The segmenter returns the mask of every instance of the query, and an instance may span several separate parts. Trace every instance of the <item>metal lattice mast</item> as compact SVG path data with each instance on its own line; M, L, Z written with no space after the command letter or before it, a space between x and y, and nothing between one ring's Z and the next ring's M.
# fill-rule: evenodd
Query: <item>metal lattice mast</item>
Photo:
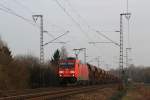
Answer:
M100 68L100 56L97 57L98 64L98 68Z
M40 25L41 29L40 40L40 61L43 65L44 61L44 53L43 40L43 16L41 14L40 18L41 16L41 27Z
M129 64L128 63L128 49L126 47L126 67L127 69Z
M86 53L86 48L80 48L78 49L73 49L75 52L76 59L78 59L78 54L79 56L80 51L84 50L84 62L86 65L86 56L87 58Z
M120 53L119 64L120 72L120 76L123 82L125 81L124 76L125 78L125 73L123 63L124 65L124 61L123 56L124 58L123 52L124 54L123 49L123 16L129 16L132 14L130 13L121 13L120 16Z
M43 42L44 44L43 39L43 31L44 33L43 24L43 15L33 15L33 18L36 23L37 20L39 16L40 20L40 63L43 64L44 62L44 47Z
M129 67L130 63L129 65L129 50L131 50L131 48L126 48L126 67Z
M122 78L124 73L123 66L123 17L122 19L123 15L124 14L120 14L120 54L119 63L119 67L121 71L120 72L120 77Z

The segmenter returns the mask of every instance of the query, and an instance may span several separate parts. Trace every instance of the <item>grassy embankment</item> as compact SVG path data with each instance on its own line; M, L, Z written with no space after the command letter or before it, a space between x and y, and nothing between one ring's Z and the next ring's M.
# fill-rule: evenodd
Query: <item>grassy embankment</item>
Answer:
M150 85L140 84L133 85L133 84L129 86L125 89L117 92L109 99L112 100L150 100Z
M122 100L150 100L150 85L138 84L140 85L136 85L132 87L130 87L130 88L127 92L127 93L123 98Z
M125 94L126 96L126 89L122 90L120 90L113 95L110 99L111 100L121 100L122 99Z
M118 91L113 94L113 96L108 100L122 100L122 98L126 95L128 90L133 87L132 86L131 84L129 85L128 83L128 86L124 87L122 85L118 85Z

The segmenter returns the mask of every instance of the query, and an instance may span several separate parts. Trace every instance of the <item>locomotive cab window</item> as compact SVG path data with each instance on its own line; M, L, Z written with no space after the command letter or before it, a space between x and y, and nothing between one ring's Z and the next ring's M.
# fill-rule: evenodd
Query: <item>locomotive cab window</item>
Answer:
M74 67L75 64L70 62L62 62L64 63L60 63L60 67L67 68Z

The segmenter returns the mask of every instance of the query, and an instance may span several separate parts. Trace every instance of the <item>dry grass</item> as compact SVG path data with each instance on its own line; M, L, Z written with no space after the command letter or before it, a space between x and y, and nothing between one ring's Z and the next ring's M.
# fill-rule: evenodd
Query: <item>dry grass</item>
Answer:
M136 86L135 87L135 88L130 89L127 94L123 99L124 100L150 100L150 86L138 85Z

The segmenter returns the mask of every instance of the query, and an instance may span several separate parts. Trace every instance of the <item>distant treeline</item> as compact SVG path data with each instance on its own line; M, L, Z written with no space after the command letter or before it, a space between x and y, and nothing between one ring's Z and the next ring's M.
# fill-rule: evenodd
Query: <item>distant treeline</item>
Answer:
M134 82L139 82L150 83L150 67L140 66L136 66L132 64L131 66L130 64L129 68L126 68L125 71L126 77ZM113 69L110 71L114 74L118 75L119 74L119 70L118 69L114 70Z
M39 62L39 59L30 55L12 57L11 52L7 45L0 39L0 90L10 90L19 89L34 88L47 87L55 85L58 85L57 71L57 67L58 63L56 59L58 59L59 56L56 51L55 53L56 53L54 57L56 58L53 58L52 56L52 60L47 62L47 63L41 65Z

